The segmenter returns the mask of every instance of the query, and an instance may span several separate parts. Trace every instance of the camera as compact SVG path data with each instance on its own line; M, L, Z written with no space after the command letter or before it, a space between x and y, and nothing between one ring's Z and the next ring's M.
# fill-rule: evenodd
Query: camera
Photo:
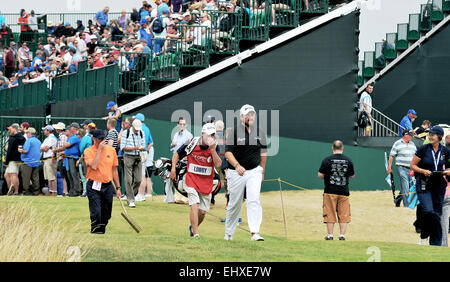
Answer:
M140 158L136 158L134 161L133 166L134 167L138 166L140 164L141 160Z

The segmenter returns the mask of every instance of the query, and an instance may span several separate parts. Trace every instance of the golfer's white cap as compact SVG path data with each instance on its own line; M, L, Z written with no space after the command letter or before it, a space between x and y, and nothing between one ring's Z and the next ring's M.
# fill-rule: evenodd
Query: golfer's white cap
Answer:
M251 112L257 113L256 112L253 106L247 104L243 106L242 106L240 110L240 115L246 115Z
M216 129L214 124L210 123L206 123L202 128L202 133L206 133L207 135L211 135L216 133Z
M135 119L132 124L132 126L133 126L135 130L141 130L142 128L142 122L140 120L136 119Z

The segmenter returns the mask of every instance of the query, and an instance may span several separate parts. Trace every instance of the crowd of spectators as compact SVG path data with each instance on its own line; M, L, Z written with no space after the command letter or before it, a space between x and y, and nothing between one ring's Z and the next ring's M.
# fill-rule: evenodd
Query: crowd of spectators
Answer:
M211 32L217 34L213 42L218 49L223 49L223 44L220 39L230 35L235 23L231 17L227 17L226 12L213 22L207 10L217 10L229 12L241 12L247 15L260 11L264 6L264 2L251 0L156 0L142 1L142 5L139 9L133 8L131 14L123 10L119 16L110 16L110 11L107 6L86 23L80 20L73 24L69 21L55 23L49 20L46 24L45 28L39 23L34 11L28 13L24 8L20 12L20 16L16 23L8 23L0 13L0 68L0 90L18 86L20 82L27 83L43 80L50 81L52 77L77 72L79 61L88 61L88 68L93 69L117 63L123 72L138 67L137 56L121 52L142 53L151 54L153 49L154 53L165 53L171 48L170 39L181 39L183 48L188 48L193 45L201 45L202 35L206 31L197 32L193 29L180 28L180 24L208 26L212 28ZM20 25L20 35L16 41L9 25ZM303 0L307 7L310 0ZM32 45L37 50L30 50Z
M35 20L34 12L29 14L25 10L21 11L21 16L18 21L21 31L18 42L12 41L14 37L4 18L0 16L1 27L0 32L3 45L10 41L8 45L4 46L0 58L1 62L0 89L11 88L19 85L20 78L26 83L50 79L58 75L77 72L79 61L88 61L88 68L93 69L113 64L118 64L122 71L128 71L137 65L137 56L129 53L143 53L152 54L151 46L155 53L167 52L171 45L165 39L180 39L182 34L178 24L200 25L211 24L207 22L208 15L202 12L206 9L216 10L220 7L228 11L233 11L237 8L236 3L227 2L223 5L217 5L217 1L195 0L190 3L179 1L159 0L155 2L151 1L143 1L140 10L134 9L130 15L124 10L118 18L111 18L108 13L110 8L106 7L85 24L81 20L77 20L75 27L69 22L55 24L49 20L45 29L45 36L35 36L40 31L31 29ZM188 37L193 33L185 32L187 44L193 43L193 39ZM29 44L37 44L34 56ZM126 54L121 52L131 52Z

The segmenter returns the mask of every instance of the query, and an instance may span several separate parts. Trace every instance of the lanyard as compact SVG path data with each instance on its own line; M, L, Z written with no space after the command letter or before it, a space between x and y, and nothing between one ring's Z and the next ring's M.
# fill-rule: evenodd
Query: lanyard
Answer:
M439 150L439 152L437 156L437 157L436 159L436 154L433 148L430 149L432 149L433 163L434 161L435 171L439 170L438 169L438 166L441 154L441 150Z

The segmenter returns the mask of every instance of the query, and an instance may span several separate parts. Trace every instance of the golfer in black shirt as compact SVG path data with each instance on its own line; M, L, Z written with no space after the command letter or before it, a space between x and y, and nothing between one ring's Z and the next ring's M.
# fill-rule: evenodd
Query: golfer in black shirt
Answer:
M333 155L328 157L323 160L317 176L324 180L325 187L323 197L323 215L324 221L327 225L328 234L325 238L325 240L333 240L333 233L334 225L338 220L340 227L340 233L339 240L345 240L345 234L347 226L351 219L350 214L349 192L348 183L350 178L354 178L354 170L352 160L343 154L344 147L342 142L338 140L335 140L332 146Z
M264 179L264 174L266 161L267 143L265 134L262 130L255 127L256 112L253 106L245 105L240 109L240 118L241 122L227 138L225 152L225 157L228 162L228 169L226 174L229 196L229 202L227 208L227 212L225 230L225 240L231 240L237 226L243 202L244 192L246 192L247 202L247 215L249 228L252 235L250 240L257 241L264 241L264 239L259 233L262 220L262 207L260 201L260 196L261 184Z

